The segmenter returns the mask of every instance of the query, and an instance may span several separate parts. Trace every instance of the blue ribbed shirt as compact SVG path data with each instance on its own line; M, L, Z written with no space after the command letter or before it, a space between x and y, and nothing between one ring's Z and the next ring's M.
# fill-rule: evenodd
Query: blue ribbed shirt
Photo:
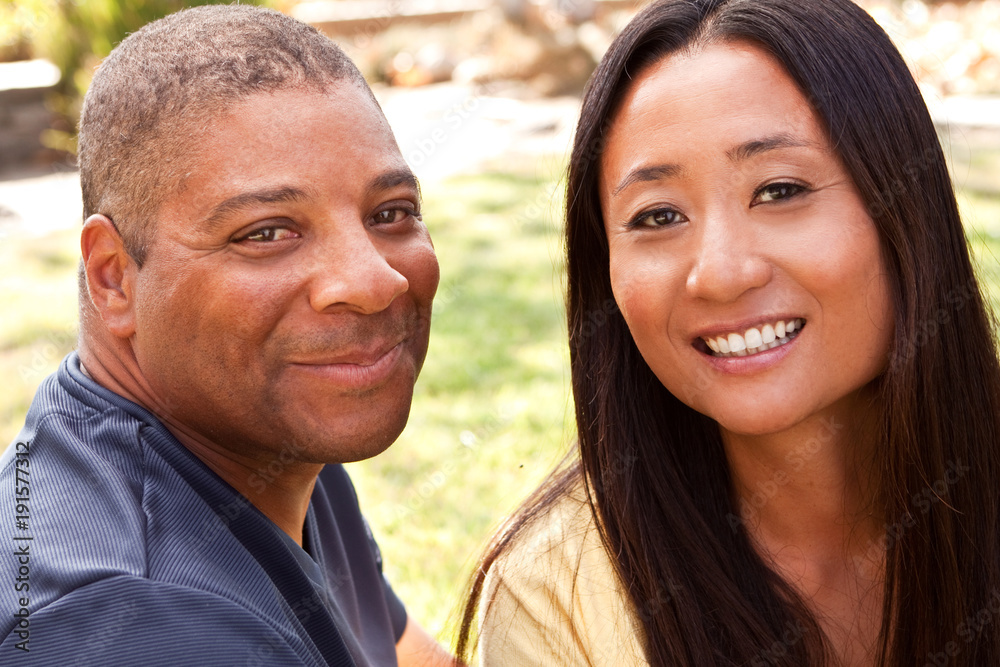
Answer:
M406 612L381 574L381 556L362 516L350 480L341 466L326 466L317 481L304 528L309 554L175 439L151 413L84 376L75 352L40 386L21 432L0 458L0 643L0 665L199 666L346 665L371 666L396 665L395 644L405 628Z

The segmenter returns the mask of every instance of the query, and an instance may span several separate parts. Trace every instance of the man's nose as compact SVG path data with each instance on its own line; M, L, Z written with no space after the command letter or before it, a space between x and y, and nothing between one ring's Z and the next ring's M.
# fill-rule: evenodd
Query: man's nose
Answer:
M732 303L748 291L765 285L771 280L773 269L771 264L762 254L750 221L739 219L725 219L721 218L706 220L693 240L693 259L686 282L686 288L689 296L719 303Z
M371 314L384 310L399 296L408 291L409 287L407 278L392 266L390 254L386 247L391 241L378 242L364 226L359 224L353 229L337 235L319 248L315 262L309 293L310 306L317 312L340 308L363 314Z

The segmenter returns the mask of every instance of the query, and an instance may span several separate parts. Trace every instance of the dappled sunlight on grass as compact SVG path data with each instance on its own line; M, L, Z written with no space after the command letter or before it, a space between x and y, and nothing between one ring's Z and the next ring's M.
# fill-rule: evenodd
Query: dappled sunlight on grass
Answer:
M0 441L4 446L14 438L23 424L23 418L40 381L54 371L63 357L75 347L77 326L77 302L76 271L78 252L78 230L74 229L39 237L7 236L0 245L0 309L0 375L3 386L0 396Z
M969 242L977 274L995 312L1000 313L1000 195L984 195L965 191L959 194L959 202L966 228L966 236Z

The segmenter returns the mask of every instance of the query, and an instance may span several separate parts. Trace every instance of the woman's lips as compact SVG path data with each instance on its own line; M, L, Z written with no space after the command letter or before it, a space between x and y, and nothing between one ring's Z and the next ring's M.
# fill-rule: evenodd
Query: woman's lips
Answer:
M707 346L707 351L712 357L726 358L751 356L786 344L796 337L807 322L802 318L791 318L762 323L744 330L703 337L698 338Z

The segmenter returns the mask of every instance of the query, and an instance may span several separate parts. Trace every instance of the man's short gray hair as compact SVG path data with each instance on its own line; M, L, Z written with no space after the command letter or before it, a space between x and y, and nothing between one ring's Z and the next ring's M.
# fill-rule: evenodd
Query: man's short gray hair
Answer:
M85 218L97 213L107 215L115 224L131 257L141 266L145 258L157 212L166 195L179 189L193 139L222 111L247 95L298 86L324 87L345 78L369 90L361 74L339 47L312 27L276 11L245 5L210 5L184 10L147 25L124 40L100 66L85 97L81 116L78 154Z

